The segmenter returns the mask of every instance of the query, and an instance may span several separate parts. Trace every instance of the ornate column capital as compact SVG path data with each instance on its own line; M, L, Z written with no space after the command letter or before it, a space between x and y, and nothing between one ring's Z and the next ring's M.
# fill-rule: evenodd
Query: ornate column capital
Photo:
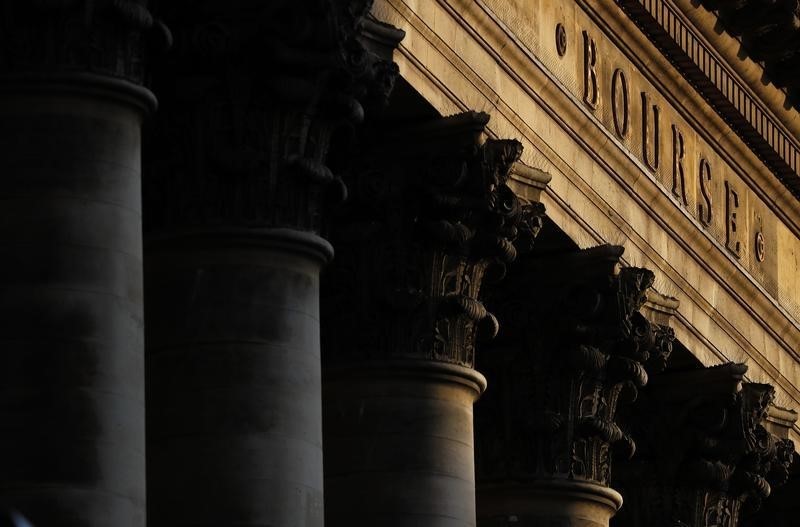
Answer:
M319 233L328 204L345 199L346 187L326 164L333 136L342 131L347 138L353 126L364 119L365 109L384 105L399 72L390 55L404 35L402 31L367 18L372 0L242 0L234 3L175 0L164 5L163 11L175 34L174 53L155 72L154 83L163 102L149 146L145 194L148 206L145 229L154 235L181 233L284 228Z
M490 303L507 323L492 349L483 354L484 361L480 363L494 389L494 393L487 393L477 411L479 481L485 484L555 478L585 481L607 486L613 451L629 456L635 451L634 441L615 422L616 406L621 397L635 398L638 389L647 383L648 374L663 367L670 352L674 334L671 329L651 324L640 312L654 279L653 272L639 268L620 268L621 247L607 245L572 253L540 256L517 266L504 284L493 292Z
M625 488L626 510L619 520L622 526L635 525L710 527L714 526L735 527L744 509L758 510L761 501L769 495L772 487L786 482L795 447L790 440L776 437L763 426L770 406L774 402L775 392L772 385L742 382L747 365L731 363L716 367L660 375L655 377L631 412L628 424L640 447L637 456L618 472L618 481Z
M125 80L139 85L145 81L145 67L153 48L168 48L171 38L166 26L151 14L147 7L147 0L108 0L100 1L78 0L43 0L15 1L7 0L2 3L2 29L0 39L0 74L4 77L46 75L43 79L52 82L56 74L87 74Z
M478 299L484 278L500 278L506 264L531 245L542 223L543 206L519 199L507 185L510 171L521 155L522 145L516 140L486 139L487 114L469 112L396 132L375 146L370 157L350 174L347 182L353 193L334 219L331 237L337 247L337 260L323 286L323 331L327 364L397 358L430 360L473 368L476 338L492 338L498 332L499 322Z

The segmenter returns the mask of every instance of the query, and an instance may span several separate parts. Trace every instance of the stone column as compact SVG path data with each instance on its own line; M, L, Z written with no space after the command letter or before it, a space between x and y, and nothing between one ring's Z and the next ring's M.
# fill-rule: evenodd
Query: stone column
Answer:
M491 291L489 305L505 323L499 337L481 356L478 366L485 372L492 388L476 408L478 525L482 527L516 525L521 527L556 526L607 527L622 503L622 497L608 485L613 457L633 455L634 441L614 422L618 401L635 397L638 388L647 383L647 369L662 366L671 350L671 330L650 324L639 311L655 276L646 269L620 267L621 247L602 246L572 253L540 256L516 263L504 283Z
M145 427L142 276L141 165L141 129L143 117L155 108L155 96L140 85L150 45L167 45L168 33L148 12L145 1L90 2L8 1L0 3L0 253L0 482L0 506L17 510L38 526L145 526Z
M734 527L747 525L743 520L757 510L773 488L786 482L794 451L793 441L774 436L763 426L776 392L770 385L742 382L747 366L733 363L716 367L662 374L654 377L625 421L640 448L637 457L627 462L619 463L614 480L625 496L626 505L614 525L621 527Z
M471 526L475 524L473 426L472 405L486 387L484 377L474 369L476 338L492 338L498 329L497 319L477 300L484 278L497 278L506 264L516 258L516 244L530 244L541 224L542 207L519 200L506 184L510 171L522 152L518 141L486 139L487 114L467 113L391 133L374 141L369 159L351 173L353 196L332 222L337 258L323 281L323 330L326 521L329 526Z
M241 525L313 527L323 526L323 487L319 315L319 272L334 254L331 245L319 235L326 205L344 197L346 188L325 163L337 128L346 132L364 117L364 102L387 97L398 69L369 51L359 39L370 5L369 1L318 0L209 2L180 1L164 3L164 17L174 23L175 45L172 61L155 71L154 84L163 91L162 110L147 144L145 186L148 417L149 518L151 527ZM403 34L384 26L398 40Z

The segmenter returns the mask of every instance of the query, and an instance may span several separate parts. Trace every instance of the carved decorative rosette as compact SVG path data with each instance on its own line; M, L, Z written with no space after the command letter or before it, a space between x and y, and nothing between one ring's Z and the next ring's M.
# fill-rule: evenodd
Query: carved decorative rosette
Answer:
M475 363L475 338L491 338L498 332L498 321L478 299L484 278L500 277L505 264L516 259L517 247L529 247L541 226L543 206L519 199L506 184L512 167L522 153L519 141L485 139L486 114L466 113L409 129L378 142L368 160L352 172L347 181L351 196L332 221L331 238L337 249L337 258L323 277L322 325L325 360L327 364L390 358L424 359L470 367Z
M0 37L0 75L17 75L41 73L88 73L122 79L141 85L145 80L145 67L151 51L168 48L171 36L166 27L148 11L146 0L29 0L3 2Z
M633 440L614 422L617 403L623 397L634 398L638 388L647 384L648 370L662 368L671 350L672 330L650 324L640 312L647 289L653 285L654 273L640 268L620 268L621 247L602 246L573 253L539 257L515 266L514 273L491 296L490 305L497 308L499 318L505 321L504 328L491 350L483 354L479 365L492 386L476 408L478 482L484 484L513 480L520 481L551 477L577 479L607 485L614 450L630 457L636 449Z
M748 510L756 510L774 487L786 483L794 449L793 441L773 436L763 425L769 407L774 401L775 392L771 385L741 382L747 367L742 364L727 364L722 366L656 376L627 419L640 449L636 458L626 463L617 471L615 479L623 489L626 505L617 520L620 527L647 525L658 527L736 527L742 514Z
M390 55L404 35L401 30L367 19L372 0L245 0L222 2L177 0L164 4L164 14L174 31L174 52L154 73L154 85L162 104L146 146L145 229L151 234L214 229L287 228L319 232L326 206L347 196L345 186L326 164L332 140L338 134L348 138L354 125L364 120L365 107L384 105L399 72Z

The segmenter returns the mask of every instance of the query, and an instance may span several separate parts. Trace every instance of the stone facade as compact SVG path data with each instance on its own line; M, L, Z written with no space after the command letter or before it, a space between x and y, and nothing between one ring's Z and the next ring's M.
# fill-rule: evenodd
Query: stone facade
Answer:
M628 527L750 527L795 525L800 395L800 117L797 108L797 1L770 4L675 0L279 0L271 1L3 0L0 42L0 267L0 341L3 345L0 391L0 523L25 526L151 526Z

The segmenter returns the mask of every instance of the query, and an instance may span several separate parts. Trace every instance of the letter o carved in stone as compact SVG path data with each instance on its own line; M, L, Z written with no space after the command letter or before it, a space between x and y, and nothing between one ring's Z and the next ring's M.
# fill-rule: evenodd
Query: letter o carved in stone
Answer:
M618 68L614 72L612 78L612 94L611 98L613 122L617 136L622 139L627 135L629 118L628 111L628 86L626 78L623 71Z

